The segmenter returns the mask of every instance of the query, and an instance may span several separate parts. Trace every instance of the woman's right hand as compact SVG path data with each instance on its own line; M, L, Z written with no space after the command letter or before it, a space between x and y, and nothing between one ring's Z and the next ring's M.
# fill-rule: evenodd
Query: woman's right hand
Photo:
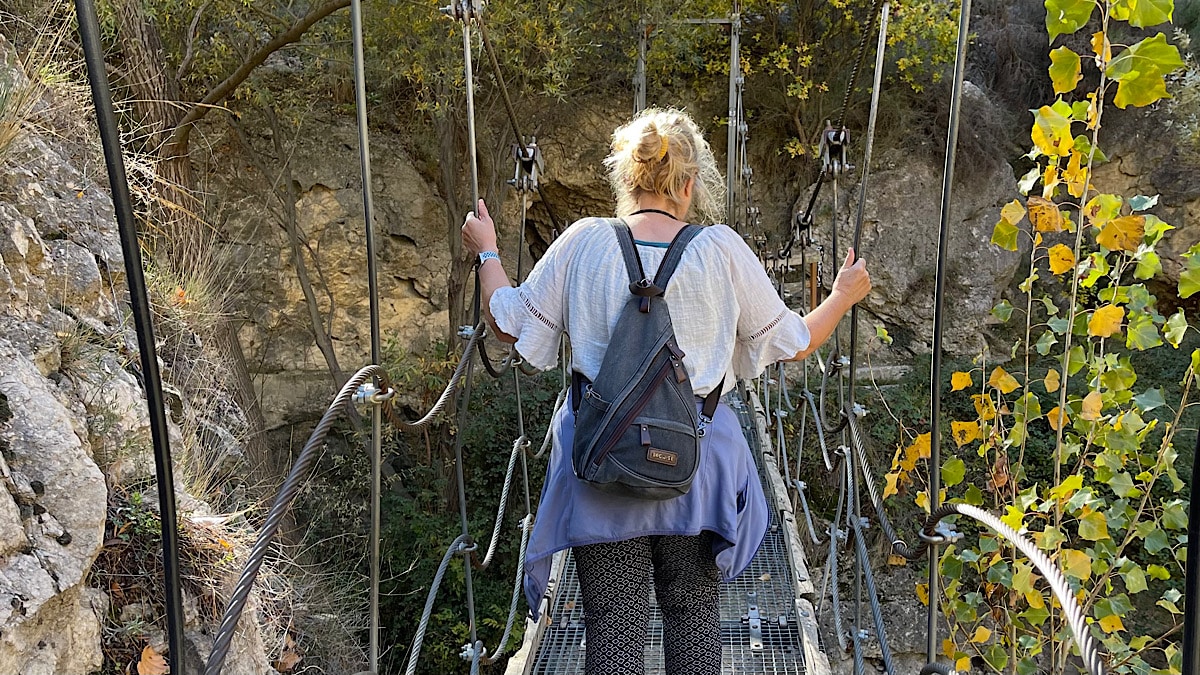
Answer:
M847 307L854 305L865 298L871 289L871 282L869 273L866 268L865 260L861 258L855 260L855 251L851 248L842 267L840 268L832 286L831 297L838 296L845 302Z

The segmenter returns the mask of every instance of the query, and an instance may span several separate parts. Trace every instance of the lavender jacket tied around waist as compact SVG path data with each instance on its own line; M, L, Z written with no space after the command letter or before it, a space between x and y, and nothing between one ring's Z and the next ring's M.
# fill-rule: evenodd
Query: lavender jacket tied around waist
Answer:
M652 535L695 535L707 530L715 534L714 550L723 581L733 579L747 567L764 540L769 522L769 509L750 450L734 412L722 403L701 442L700 463L692 487L684 496L662 501L633 499L601 492L575 477L571 466L570 451L574 435L574 415L566 404L553 421L554 441L545 483L527 553L524 588L534 621L539 619L540 601L546 591L554 552L571 547Z

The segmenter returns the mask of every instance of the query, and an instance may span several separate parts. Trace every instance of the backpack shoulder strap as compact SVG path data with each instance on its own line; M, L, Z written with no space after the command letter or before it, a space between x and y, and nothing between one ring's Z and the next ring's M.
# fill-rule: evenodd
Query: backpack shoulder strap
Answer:
M654 285L661 289L665 289L669 280L679 263L686 247L701 231L703 227L693 224L689 224L680 230L670 244L663 260L659 267L654 280Z
M640 257L636 250L632 233L627 223L622 219L610 219L610 221L619 244L631 284L636 284L643 281L646 277Z

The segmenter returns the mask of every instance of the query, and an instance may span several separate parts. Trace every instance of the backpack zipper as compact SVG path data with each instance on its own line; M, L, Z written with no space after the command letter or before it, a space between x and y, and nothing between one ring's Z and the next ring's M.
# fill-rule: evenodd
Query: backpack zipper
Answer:
M628 427L647 404L650 398L661 384L672 367L671 360L667 360L655 373L650 384L644 391L635 403L616 426L617 431L611 436L593 461L593 465L600 466L604 460L622 436L624 429Z

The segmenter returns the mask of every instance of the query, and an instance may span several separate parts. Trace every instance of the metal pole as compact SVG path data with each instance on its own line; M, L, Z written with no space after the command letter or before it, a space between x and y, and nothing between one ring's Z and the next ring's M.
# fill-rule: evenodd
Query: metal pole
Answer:
M934 318L932 352L930 433L931 437L930 478L930 495L931 513L941 507L940 496L941 485L940 468L940 415L941 399L942 339L944 328L944 317L943 313L948 234L959 122L959 112L962 95L967 43L969 31L971 0L962 0L958 30L957 52L954 73L941 200L940 223L935 281ZM937 598L940 593L939 546L933 543L929 550L929 601L927 619L927 662L934 663L938 653Z
M1184 634L1183 639L1183 673L1200 673L1200 603L1200 501L1194 491L1200 479L1200 435L1198 432L1195 452L1193 456L1192 479L1190 484L1193 489L1190 501L1188 527L1187 562L1185 588Z
M367 120L367 108L361 0L352 0L351 5L356 113L364 212L370 321L371 363L381 365L380 328L371 169ZM372 418L370 514L371 519L369 613L370 611L369 666L371 673L378 673L380 648L380 620L379 589L381 569L380 552L381 522L381 497L382 431L381 427L382 411L380 405L373 405Z
M647 59L649 28L644 17L639 22L639 47L635 73L635 92L634 113L639 113L646 108L647 104Z
M735 182L737 154L736 150L737 138L737 90L739 85L740 73L739 39L740 35L740 9L738 0L734 0L730 23L730 68L727 143L727 205L726 224L732 227L735 222Z
M179 549L172 460L150 305L146 288L136 224L131 204L129 186L122 155L119 132L104 61L97 13L92 0L76 0L77 21L87 69L119 231L132 313L134 320L153 443L161 524L169 665L172 673L185 673L184 646L184 626L179 565Z
M890 0L884 0L881 11L874 76L866 140L864 149L862 175L860 183L853 244L856 257L861 257L861 239L865 210L865 202L868 191L868 183L880 93L890 9ZM858 320L858 307L856 303L851 310L849 384L849 401L851 409L847 414L854 414L856 395Z
M475 212L478 208L479 194L479 187L474 100L474 88L471 37L470 26L473 13L472 0L466 0L463 9L463 37L466 90L466 98L468 133L468 147L471 176L471 189L472 199L470 209ZM521 138L518 143L523 142Z

